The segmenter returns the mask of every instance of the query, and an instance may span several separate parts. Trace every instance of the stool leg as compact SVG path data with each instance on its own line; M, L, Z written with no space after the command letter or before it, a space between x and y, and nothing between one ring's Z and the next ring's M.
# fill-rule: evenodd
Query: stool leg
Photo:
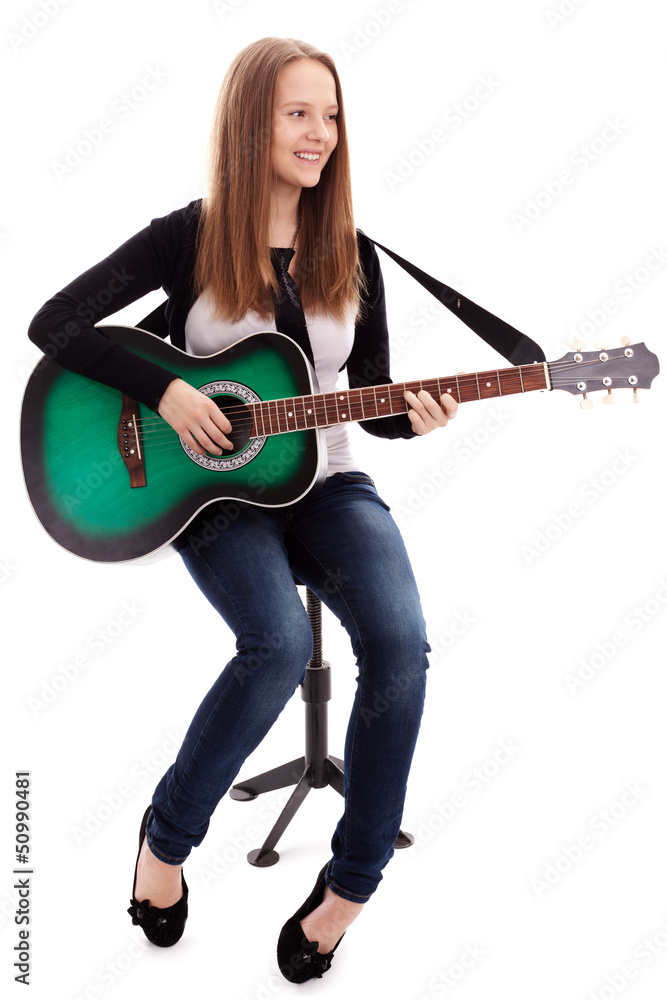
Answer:
M229 793L231 798L240 801L249 801L254 799L260 794L288 786L299 782L306 766L305 756L279 766L252 778L243 781L233 786Z
M292 785L296 786L280 815L261 847L248 853L248 862L257 867L268 867L279 861L279 855L275 848L277 843L312 787L320 788L330 786L343 797L344 791L344 761L328 753L328 734L327 703L331 697L329 664L322 659L321 602L311 591L307 590L307 611L313 633L313 656L308 666L302 688L302 698L306 704L306 752L304 756L234 785L230 790L230 797L238 801L251 801L260 794ZM414 843L414 836L401 830L393 846L398 849L407 847Z
M300 806L312 787L312 765L308 765L276 822L261 847L248 853L247 858L248 862L254 866L261 867L268 867L278 862L280 856L274 849L278 841L293 818Z

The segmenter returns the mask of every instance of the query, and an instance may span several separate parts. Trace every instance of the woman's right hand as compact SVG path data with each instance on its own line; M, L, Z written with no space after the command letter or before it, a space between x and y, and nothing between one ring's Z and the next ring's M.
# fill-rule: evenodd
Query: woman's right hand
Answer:
M220 455L224 449L233 450L234 446L224 434L231 432L231 423L214 401L184 381L179 378L171 382L162 396L158 408L158 414L166 420L192 450L201 455L208 454Z

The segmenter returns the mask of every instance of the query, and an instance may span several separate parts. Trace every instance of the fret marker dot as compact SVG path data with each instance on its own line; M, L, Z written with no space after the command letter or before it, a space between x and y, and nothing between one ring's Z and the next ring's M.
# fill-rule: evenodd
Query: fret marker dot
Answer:
M490 387L491 385L490 381L489 383L488 381L486 384L487 387Z
M307 412L309 414L313 413L312 412L312 410L308 409Z
M383 403L385 402L385 398L381 398L380 402Z
M343 420L344 419L345 419L347 415L344 412L342 415Z
M289 411L288 414L289 417L292 417L293 415L292 411Z

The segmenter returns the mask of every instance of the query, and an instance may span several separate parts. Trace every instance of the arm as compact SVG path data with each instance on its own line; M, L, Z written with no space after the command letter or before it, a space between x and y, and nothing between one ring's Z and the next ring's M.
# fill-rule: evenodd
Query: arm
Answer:
M179 268L188 252L193 256L193 246L187 246L188 239L194 241L198 217L197 202L186 208L156 220L56 294L43 305L30 324L28 336L48 357L72 371L115 388L140 401L161 415L201 455L205 450L199 443L218 455L222 447L233 448L223 435L232 428L228 420L210 400L166 369L113 343L94 325L161 286L169 295L179 278Z

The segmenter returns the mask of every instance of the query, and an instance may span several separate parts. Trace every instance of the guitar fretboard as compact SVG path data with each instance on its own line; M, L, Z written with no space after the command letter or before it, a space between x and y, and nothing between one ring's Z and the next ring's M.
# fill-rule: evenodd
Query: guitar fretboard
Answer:
M248 406L253 422L251 436L266 436L300 430L320 428L351 422L406 413L409 407L402 394L407 390L416 394L424 388L438 400L443 393L450 393L458 403L550 388L546 364L531 364L504 369L415 381L337 391L254 403Z

